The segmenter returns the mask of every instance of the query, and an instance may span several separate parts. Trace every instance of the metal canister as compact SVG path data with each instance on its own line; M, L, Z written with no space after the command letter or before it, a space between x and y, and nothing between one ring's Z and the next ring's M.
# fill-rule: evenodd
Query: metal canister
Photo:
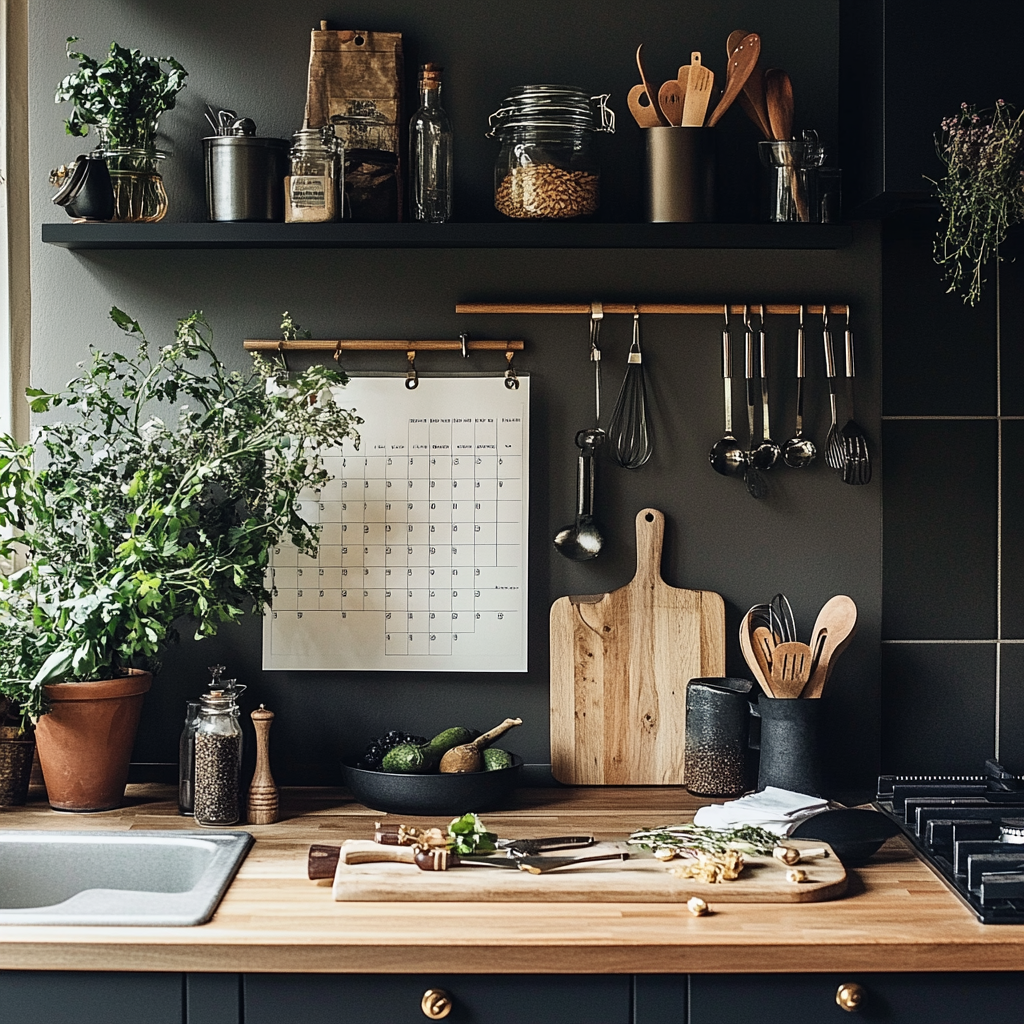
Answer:
M279 222L284 221L284 179L288 172L289 143L284 139L257 136L253 134L232 134L203 138L206 179L207 213L209 221L224 222L238 221Z

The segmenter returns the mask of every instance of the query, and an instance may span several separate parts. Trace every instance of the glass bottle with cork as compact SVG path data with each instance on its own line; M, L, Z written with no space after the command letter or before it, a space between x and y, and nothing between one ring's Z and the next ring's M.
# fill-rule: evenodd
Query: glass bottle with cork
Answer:
M245 687L235 686L235 680L222 680L219 689L215 678L209 692L202 695L195 733L194 817L197 824L216 827L237 824L242 818L241 770L242 748L242 731L239 720L240 713L237 698Z
M412 216L415 221L431 223L444 223L450 219L452 211L453 135L450 121L440 102L442 66L428 62L420 67L419 80L420 107L410 119L409 144L412 190L411 202Z

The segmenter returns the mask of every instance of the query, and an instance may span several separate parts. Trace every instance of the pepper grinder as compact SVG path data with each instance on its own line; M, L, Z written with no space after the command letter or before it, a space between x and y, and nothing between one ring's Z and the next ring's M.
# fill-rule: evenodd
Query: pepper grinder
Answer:
M270 770L269 759L269 731L275 715L261 704L258 709L251 713L256 735L256 767L248 795L248 820L250 824L262 825L276 823L279 819L279 795Z

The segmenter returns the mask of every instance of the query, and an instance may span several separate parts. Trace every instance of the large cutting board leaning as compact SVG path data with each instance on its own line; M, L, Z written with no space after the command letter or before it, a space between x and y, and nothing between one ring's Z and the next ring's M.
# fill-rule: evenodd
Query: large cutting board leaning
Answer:
M636 516L637 570L630 584L603 595L562 597L553 603L550 615L550 677L552 774L561 782L572 785L680 785L683 780L685 732L685 689L689 678L725 675L725 619L723 598L717 593L673 587L663 581L660 570L665 521L663 513L647 507Z

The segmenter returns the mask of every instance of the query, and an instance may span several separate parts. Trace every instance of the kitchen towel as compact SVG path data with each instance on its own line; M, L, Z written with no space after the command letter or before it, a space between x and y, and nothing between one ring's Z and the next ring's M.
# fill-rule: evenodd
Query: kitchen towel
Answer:
M754 793L726 803L700 807L693 818L696 825L725 829L747 825L759 827L786 837L802 821L829 808L828 800L770 786L763 791Z

